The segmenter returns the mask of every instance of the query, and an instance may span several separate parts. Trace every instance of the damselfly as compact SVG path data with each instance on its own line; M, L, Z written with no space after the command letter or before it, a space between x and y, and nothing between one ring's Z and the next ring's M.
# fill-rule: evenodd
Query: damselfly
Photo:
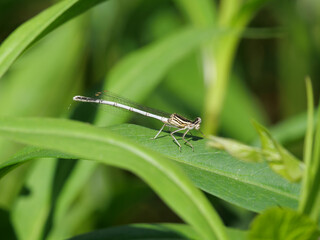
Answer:
M163 130L165 126L169 127L178 128L170 133L170 134L181 151L181 144L177 140L174 135L176 133L180 131L184 131L182 138L185 142L187 144L194 150L194 148L191 143L184 138L189 131L194 129L200 131L201 118L199 117L192 121L177 114L176 113L170 114L149 108L143 107L128 100L111 93L107 91L96 93L95 97L76 96L72 98L74 101L95 103L108 105L120 108L143 115L149 117L159 120L164 123L164 124L158 132L152 139L156 139Z

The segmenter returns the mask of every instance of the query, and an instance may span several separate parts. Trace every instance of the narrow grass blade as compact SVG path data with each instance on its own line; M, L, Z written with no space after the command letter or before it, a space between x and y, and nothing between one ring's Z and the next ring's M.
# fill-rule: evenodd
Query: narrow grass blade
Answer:
M14 61L28 48L35 42L43 37L53 30L69 20L79 15L94 6L106 0L64 0L47 9L22 25L17 29L1 44L0 51L0 79Z
M43 236L47 218L49 215L51 207L51 193L54 177L56 163L56 159L43 159L35 162L27 178L25 186L27 190L28 194L18 196L12 210L12 222L17 234L18 239L25 240L40 240Z
M320 214L320 191L318 183L320 182L320 101L318 104L318 109L317 122L315 139L314 144L314 149L312 158L312 162L313 178L314 179L313 184L312 194L314 195L314 200L310 216L313 219L317 222L319 222Z

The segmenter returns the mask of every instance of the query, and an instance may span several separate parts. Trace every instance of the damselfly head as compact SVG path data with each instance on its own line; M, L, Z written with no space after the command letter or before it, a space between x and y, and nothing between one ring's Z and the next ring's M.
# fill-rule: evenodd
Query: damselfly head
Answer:
M198 130L200 129L201 119L200 117L197 117L193 122L195 129Z

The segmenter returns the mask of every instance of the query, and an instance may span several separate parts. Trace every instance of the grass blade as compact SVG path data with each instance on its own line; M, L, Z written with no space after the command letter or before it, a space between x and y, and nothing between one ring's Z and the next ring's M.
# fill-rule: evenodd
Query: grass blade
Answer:
M12 210L12 222L18 237L18 239L27 240L38 240L42 239L46 223L47 217L49 216L51 204L51 186L53 185L55 169L57 161L54 159L45 159L36 161L27 178L26 183L26 187L30 194L21 195L17 198Z
M3 75L17 58L28 48L35 42L40 39L53 30L66 22L71 19L79 15L94 6L106 0L66 0L58 3L39 14L22 25L17 29L1 44L0 51L0 79Z

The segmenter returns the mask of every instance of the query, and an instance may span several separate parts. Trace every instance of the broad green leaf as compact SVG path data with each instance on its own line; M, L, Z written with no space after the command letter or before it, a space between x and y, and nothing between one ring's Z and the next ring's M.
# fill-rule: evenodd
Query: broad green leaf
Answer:
M268 240L268 239L273 240L315 240L319 238L320 234L319 230L316 224L307 217L299 214L293 210L277 208L273 208L267 210L256 217L253 222L251 228L249 232L249 240L259 240L263 239Z
M17 29L1 44L0 51L0 79L3 75L17 58L28 48L34 43L46 35L50 32L66 22L105 0L63 0L42 12L22 25Z
M113 227L92 232L73 237L69 240L97 240L110 239L117 240L148 239L157 239L161 240L170 239L199 239L199 236L197 234L190 226L181 224L131 224L117 227ZM246 233L243 231L238 230L229 228L227 231L229 239L235 239L240 240L245 239Z
M262 152L270 167L276 172L288 180L293 182L301 180L303 172L303 163L296 158L276 141L271 135L268 130L261 125L254 121L253 123L260 137Z
M27 178L25 187L27 188L27 194L18 196L12 210L12 222L16 232L18 239L25 240L41 240L44 232L46 221L51 209L51 194L54 177L54 171L56 164L56 159L43 159L35 162Z
M37 119L15 118L1 118L0 123L0 136L24 143L60 151L85 159L90 159L113 166L118 167L132 171L148 183L159 195L179 216L196 229L199 235L206 239L226 239L226 237L223 224L214 210L201 192L197 190L186 176L176 165L160 155L137 144L132 141L106 130L81 123L72 121L55 119Z
M190 139L195 149L194 153L188 146L183 145L181 154L170 135L166 133L162 133L158 139L154 140L149 139L157 133L157 130L153 130L137 126L126 124L107 128L114 132L129 138L133 141L167 156L174 161L181 167L194 183L199 188L213 195L232 203L247 209L258 212L276 205L294 208L298 207L299 185L290 183L272 171L266 163L246 163L238 160L222 150L208 149L204 140L198 138ZM6 172L10 166L8 165L1 165ZM22 164L17 159L11 164ZM27 161L27 157L21 155L22 161ZM40 151L39 157L45 157ZM63 157L58 151L57 157ZM30 158L36 157L32 152ZM74 158L74 156L70 156L66 158ZM0 166L0 174L2 169Z
M186 173L199 188L209 193L246 209L259 212L272 206L280 205L295 209L298 205L299 185L291 183L276 174L268 167L266 163L248 163L240 161L224 151L215 149L209 149L206 145L206 141L197 137L189 138L195 149L193 153L191 149L180 140L182 147L181 153L168 133L162 133L159 139L153 140L149 139L157 133L157 130L151 130L137 126L127 125L120 125L109 128L114 131L133 140L142 144L147 147L166 155L171 159L179 163Z

